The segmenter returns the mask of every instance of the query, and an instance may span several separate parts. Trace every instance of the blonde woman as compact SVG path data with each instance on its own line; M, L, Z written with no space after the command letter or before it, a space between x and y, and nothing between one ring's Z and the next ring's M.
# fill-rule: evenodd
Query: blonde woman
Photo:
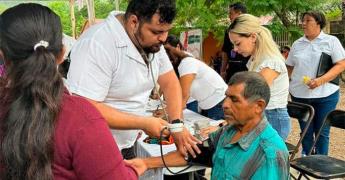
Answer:
M274 41L269 30L261 25L258 18L249 14L242 14L236 18L234 22L229 27L229 36L231 41L234 45L234 50L238 53L246 57L252 56L251 57L247 65L249 71L259 72L266 80L270 87L271 98L267 107L266 106L265 114L268 120L273 127L285 141L290 131L290 121L286 106L287 106L289 81L288 76L287 69L285 65L284 58L281 54L278 47Z

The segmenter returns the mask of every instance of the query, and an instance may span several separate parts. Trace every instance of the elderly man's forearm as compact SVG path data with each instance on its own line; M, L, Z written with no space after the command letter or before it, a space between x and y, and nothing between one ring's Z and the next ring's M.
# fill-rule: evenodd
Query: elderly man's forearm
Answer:
M167 166L170 167L174 167L183 166L187 165L187 161L184 158L178 151L174 151L174 152L169 153L165 155L164 154L164 159ZM155 168L164 167L164 164L161 157L152 157L144 159L144 160L149 170L150 169Z

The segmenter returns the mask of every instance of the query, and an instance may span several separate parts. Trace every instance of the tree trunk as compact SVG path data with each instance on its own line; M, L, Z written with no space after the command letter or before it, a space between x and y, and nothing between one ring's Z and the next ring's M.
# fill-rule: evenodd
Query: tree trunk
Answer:
M74 0L70 0L70 12L71 18L72 32L72 36L75 40L76 38L76 22L74 10L74 2L75 4Z

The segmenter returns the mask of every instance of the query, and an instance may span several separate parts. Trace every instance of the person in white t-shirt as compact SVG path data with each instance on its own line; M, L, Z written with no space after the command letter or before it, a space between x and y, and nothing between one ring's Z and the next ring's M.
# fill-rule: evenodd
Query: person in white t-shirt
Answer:
M249 71L259 72L266 80L270 87L271 97L265 111L265 115L272 126L285 141L287 138L291 128L289 116L287 110L289 80L284 58L281 54L277 45L274 41L269 30L260 24L259 18L249 14L242 14L235 19L233 23L229 27L229 36L231 41L234 45L234 50L246 57L251 56L251 57L247 65Z
M292 46L290 53L286 62L291 79L290 86L290 90L292 101L305 103L311 105L315 110L315 115L308 129L305 137L302 142L303 149L302 153L307 154L312 150L312 146L315 136L320 129L324 119L328 113L335 109L339 99L339 86L330 82L345 69L345 51L337 37L326 34L321 30L326 26L326 18L321 12L313 11L309 11L302 14L302 27L304 32L304 36L295 41ZM327 155L328 153L330 126L326 124L322 129L318 141L315 146L315 154L322 154ZM320 61L320 57L322 53L330 54L334 66L325 74L319 77L316 77L318 66ZM302 131L306 125L304 121L299 121Z
M188 99L191 97L197 101L200 108L204 111L206 116L212 119L217 120L224 119L224 115L222 107L222 104L225 97L225 92L227 88L227 85L219 74L215 70L208 66L203 62L190 56L181 49L181 44L179 40L176 36L169 35L164 45L170 59L174 67L175 71L178 75L182 89L182 108L185 109Z
M159 136L166 122L161 119L152 117L145 117L145 107L155 83L159 84L167 103L168 122L176 124L169 127L178 127L172 134L178 149L186 157L188 152L195 156L195 152L201 152L196 145L198 140L189 133L187 129L183 127L181 105L181 88L168 57L162 45L165 41L169 31L172 27L172 22L176 14L176 6L174 0L130 0L125 14L118 12L111 12L106 20L91 27L85 32L81 36L75 44L70 55L71 59L70 68L67 77L68 84L71 92L87 98L104 116L111 128L122 129L113 131L118 145L125 159L135 158L134 146L138 133L138 129L143 129L149 136Z

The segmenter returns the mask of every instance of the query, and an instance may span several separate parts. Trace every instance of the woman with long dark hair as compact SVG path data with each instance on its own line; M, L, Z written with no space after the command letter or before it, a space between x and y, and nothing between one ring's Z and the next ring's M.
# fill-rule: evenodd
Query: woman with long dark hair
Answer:
M188 99L191 97L197 101L200 108L204 111L206 116L212 119L217 120L224 119L224 115L222 107L223 101L225 98L225 92L228 86L217 72L203 62L199 60L192 57L188 54L182 49L182 45L177 37L173 35L169 35L166 41L164 46L171 61L174 68L175 72L179 78L182 90L182 108L185 109Z
M1 78L0 91L0 120L1 130L0 179L38 179L42 180L55 179L137 179L137 173L133 168L126 166L104 119L96 109L84 99L71 95L64 87L62 79L57 69L57 65L62 62L64 50L62 43L62 31L60 19L55 13L48 8L37 4L19 4L7 10L1 15L0 26L0 48L3 54L6 67L6 74Z

